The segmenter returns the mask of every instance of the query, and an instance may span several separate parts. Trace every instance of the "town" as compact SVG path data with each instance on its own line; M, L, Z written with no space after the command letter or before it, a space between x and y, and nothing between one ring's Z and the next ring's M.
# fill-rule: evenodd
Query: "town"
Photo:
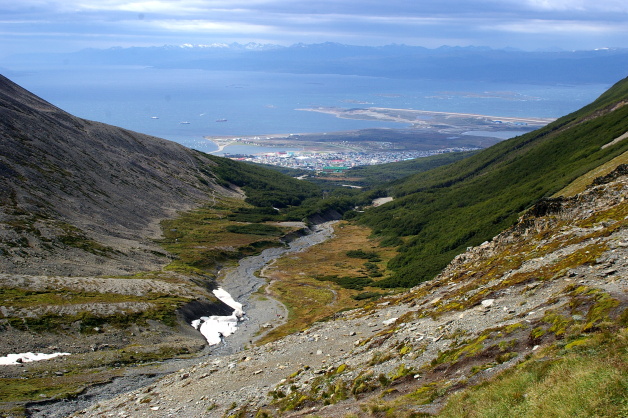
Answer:
M251 155L233 154L225 154L226 157L236 160L298 169L311 170L319 172L342 172L352 167L383 164L414 159L444 153L479 150L479 147L452 147L439 149L420 151L357 152L293 151L282 151Z

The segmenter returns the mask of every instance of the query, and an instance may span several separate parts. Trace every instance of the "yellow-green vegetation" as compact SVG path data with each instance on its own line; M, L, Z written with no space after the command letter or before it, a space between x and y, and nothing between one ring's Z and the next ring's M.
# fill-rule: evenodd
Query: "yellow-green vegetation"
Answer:
M0 378L0 416L25 416L24 403L32 400L55 399L70 399L81 393L87 387L108 382L124 373L122 366L148 364L174 357L184 357L191 353L187 347L164 345L149 349L136 347L128 347L124 349L97 351L93 353L73 354L70 362L62 359L31 363L24 367L18 376Z
M563 293L568 299L566 303L556 308L546 310L540 321L530 332L530 340L535 341L541 341L544 337L551 336L560 340L579 340L591 332L616 328L618 322L622 324L627 311L621 305L620 301L599 289L574 285L566 288Z
M273 400L273 404L283 411L290 411L302 407L305 403L310 402L322 401L326 405L333 404L348 398L348 392L347 385L340 377L347 369L346 364L342 364L336 368L330 371L313 379L310 385L310 390L306 392L297 389L294 385L294 378L303 371L301 369L291 375L285 382L269 393Z
M595 178L606 175L613 171L621 164L628 164L628 152L624 152L624 153L601 165L576 179L570 184L555 194L553 197L563 196L564 197L570 197L582 192L592 183Z
M219 264L231 259L237 259L247 255L251 255L268 247L281 245L279 237L295 229L293 228L283 228L263 223L250 223L231 220L231 215L239 210L254 208L249 204L238 198L217 197L214 201L200 208L180 214L177 218L163 221L162 226L164 237L161 243L164 248L177 258L167 268L186 273L194 272L211 271Z
M75 323L79 323L79 331L91 333L93 328L105 324L117 327L124 327L134 323L143 324L150 319L157 320L169 326L175 326L175 310L183 304L189 301L189 299L172 295L152 293L142 296L127 295L115 293L81 292L65 289L34 291L15 288L0 288L0 302L5 308L26 309L35 307L40 308L70 305L86 305L100 303L140 302L149 304L150 308L139 311L125 310L111 314L102 315L88 311L78 311L74 314L66 314L62 315L48 312L41 315L21 315L13 317L0 314L0 329L10 327L20 330L38 332L58 332L68 328Z
M384 395L381 399L373 400L364 405L362 409L374 416L378 416L406 418L424 416L429 416L428 414L422 415L413 410L415 407L428 404L440 397L444 395L451 386L451 382L439 381L435 381L422 386L410 393L389 401L384 400Z
M472 356L484 348L484 341L490 336L487 334L483 334L471 341L464 341L456 348L442 352L432 361L432 366L444 363L456 363L461 356Z
M395 253L394 249L378 247L378 242L371 239L369 229L345 222L339 222L335 227L335 236L323 245L316 245L303 252L288 255L279 259L269 268L264 271L264 275L272 283L266 287L266 292L279 300L288 307L289 315L287 323L272 330L259 342L263 343L279 338L292 332L304 329L314 322L327 318L344 309L362 306L373 298L383 294L382 292L370 287L355 289L345 288L331 281L316 280L322 276L351 277L365 277L365 258L354 257L357 251L370 254L371 262L385 273L385 264ZM377 254L379 261L374 261L373 253ZM365 294L370 297L360 297Z
M589 338L581 338L561 348L557 345L531 357L515 367L501 374L494 379L451 397L439 415L443 417L493 416L506 417L518 417L522 416L535 417L547 416L560 417L613 417L628 416L628 330L623 328L616 333L599 333Z

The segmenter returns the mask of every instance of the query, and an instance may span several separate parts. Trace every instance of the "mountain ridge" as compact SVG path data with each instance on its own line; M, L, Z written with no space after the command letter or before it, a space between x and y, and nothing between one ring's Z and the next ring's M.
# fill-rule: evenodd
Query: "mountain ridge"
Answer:
M10 68L28 65L26 68L60 66L129 65L141 65L159 68L176 68L245 71L263 71L293 73L339 74L408 79L468 80L501 82L555 84L610 83L625 76L625 70L628 63L628 49L616 48L588 51L533 52L508 49L493 49L481 47L443 47L432 49L417 46L399 45L373 46L355 46L328 42L320 44L296 44L288 46L269 46L233 44L219 47L177 46L114 48L102 50L92 49L63 54L16 55L6 58L4 65ZM391 61L395 62L394 66L389 65Z
M624 106L628 92L628 77L617 83L593 103L540 129L518 137L503 141L475 155L452 164L396 181L378 193L394 195L395 201L361 214L358 221L373 228L375 234L390 237L391 244L400 245L400 254L388 265L398 273L388 283L393 287L403 284L410 285L432 278L457 254L490 238L516 220L520 213L539 199L550 196L592 169L628 151L628 143L620 142L611 147L601 148L628 131L628 107ZM399 236L405 239L400 243Z

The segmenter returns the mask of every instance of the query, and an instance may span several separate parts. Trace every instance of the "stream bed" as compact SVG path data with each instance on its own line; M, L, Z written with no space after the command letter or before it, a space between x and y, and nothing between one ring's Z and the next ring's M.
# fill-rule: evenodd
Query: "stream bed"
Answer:
M252 296L259 288L266 284L266 280L258 275L260 271L274 261L285 254L299 252L329 239L333 233L333 221L321 224L315 225L311 233L297 238L290 242L286 247L270 248L263 251L258 255L245 258L239 261L237 266L225 269L221 273L218 279L220 287L229 293L233 299L242 304L244 313L244 320L240 322L237 331L224 339L222 343L211 347L210 351L215 354L232 354L241 350L248 344L263 336L266 324L274 327L283 323L287 316L287 310L284 305L266 295L262 298Z
M115 379L110 383L89 388L75 398L34 403L27 405L27 415L31 417L65 417L73 413L87 408L103 400L112 398L120 394L152 384L155 380L186 367L191 367L212 357L236 353L262 336L267 324L274 326L282 324L287 316L287 310L284 305L266 295L262 299L251 295L267 282L256 274L284 254L302 251L312 246L323 242L332 237L334 220L313 226L310 234L296 238L284 247L266 249L258 255L241 259L237 266L224 269L219 276L219 285L243 306L244 320L240 322L237 330L231 335L223 339L221 343L207 347L201 356L191 359L172 359L153 366L146 366L139 368L129 368L126 374Z

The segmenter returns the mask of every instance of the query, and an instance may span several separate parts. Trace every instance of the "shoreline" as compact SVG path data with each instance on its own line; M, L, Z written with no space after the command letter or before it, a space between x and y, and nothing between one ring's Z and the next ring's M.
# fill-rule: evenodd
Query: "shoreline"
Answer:
M367 118L382 121L390 121L400 123L417 123L417 121L424 123L429 124L429 120L421 120L415 117L417 116L437 117L446 119L453 118L470 118L480 120L484 119L499 120L514 123L521 122L528 123L532 125L544 125L557 119L555 118L525 117L500 116L469 113L463 113L436 111L431 111L400 108L369 107L367 108L354 108L328 107L318 106L320 107L300 108L294 110L323 113L334 115L339 118L352 119L362 119ZM412 120L407 116L401 116L402 114L415 116ZM395 112L396 114L393 118L388 112Z

